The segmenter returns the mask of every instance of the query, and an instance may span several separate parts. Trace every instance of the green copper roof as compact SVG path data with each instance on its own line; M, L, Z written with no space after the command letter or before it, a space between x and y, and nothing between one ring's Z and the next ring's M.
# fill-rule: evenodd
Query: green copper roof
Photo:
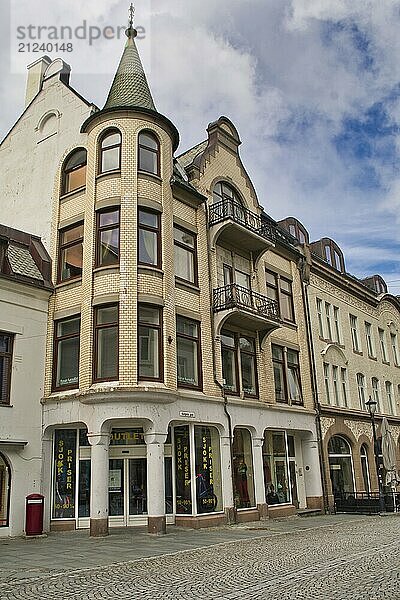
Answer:
M115 76L105 105L102 110L119 107L126 107L145 108L151 110L156 111L154 103L143 68L134 39L136 32L132 29L127 30L128 39Z

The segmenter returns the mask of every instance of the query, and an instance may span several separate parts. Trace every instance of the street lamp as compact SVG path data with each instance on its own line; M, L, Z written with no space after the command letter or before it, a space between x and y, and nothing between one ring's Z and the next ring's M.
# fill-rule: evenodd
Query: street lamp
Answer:
M381 513L386 511L385 506L382 483L380 465L378 444L376 432L375 415L376 410L377 406L377 401L373 399L369 395L369 400L365 402L367 408L371 419L373 432L374 452L375 461L378 484L379 494L379 509Z

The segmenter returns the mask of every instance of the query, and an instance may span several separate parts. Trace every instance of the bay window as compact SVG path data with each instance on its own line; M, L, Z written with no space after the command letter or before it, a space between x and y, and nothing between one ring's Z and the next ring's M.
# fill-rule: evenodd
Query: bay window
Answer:
M58 321L55 324L54 349L53 389L62 389L77 388L79 384L79 361L80 339L80 316L75 316L70 318Z
M299 353L293 349L287 348L272 344L272 357L274 374L275 394L276 401L293 404L303 404L302 396L299 361Z
M139 264L152 266L160 268L161 266L161 242L160 219L160 214L154 212L146 209L139 208L138 217L138 260Z
M195 388L200 389L202 385L201 360L200 337L200 327L199 323L190 319L178 315L176 322L177 348L177 376L178 386L183 387Z
M253 338L244 335L223 330L221 335L222 369L225 389L232 394L238 394L242 392L244 396L256 397L258 393L255 341Z
M114 380L118 379L118 347L119 343L118 338L118 305L107 305L95 307L94 316L94 381L101 381Z
M176 278L193 284L197 285L197 263L196 240L196 235L177 226L174 226L174 252L175 274Z
M158 307L154 307L145 305L139 305L138 310L138 358L139 370L138 375L139 379L152 380L156 380L160 381L162 378L162 330L161 326L162 322L161 311Z
M82 221L70 227L60 230L59 235L58 271L58 283L82 277L83 255L83 232L84 226Z
M96 255L96 266L106 266L119 264L120 225L120 208L110 208L97 212L97 232Z

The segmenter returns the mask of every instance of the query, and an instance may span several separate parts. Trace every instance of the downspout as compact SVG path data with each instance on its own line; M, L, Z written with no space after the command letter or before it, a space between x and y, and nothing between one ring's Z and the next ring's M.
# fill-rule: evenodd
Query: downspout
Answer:
M309 277L310 273L311 257L308 247L303 246L307 256L301 258L301 263L300 268L302 283L302 293L304 312L306 317L307 339L307 344L309 356L310 366L311 383L316 422L316 429L319 454L319 463L323 494L324 512L329 512L328 492L325 468L325 455L323 445L323 439L321 423L320 406L318 395L318 389L316 373L316 365L313 340L308 293Z
M217 377L216 368L215 328L215 322L213 308L213 290L212 279L211 262L208 257L209 290L209 296L211 300L209 304L210 308L210 317L212 332L212 350L213 372L214 383L220 388L223 401L224 411L227 418L230 454L230 472L232 485L233 501L232 513L227 514L228 524L234 524L237 520L237 514L234 497L235 484L233 470L233 436L232 419L228 409L228 401L223 384L221 384ZM211 250L210 235L208 227L208 241L209 255ZM206 218L208 223L208 207L206 204Z

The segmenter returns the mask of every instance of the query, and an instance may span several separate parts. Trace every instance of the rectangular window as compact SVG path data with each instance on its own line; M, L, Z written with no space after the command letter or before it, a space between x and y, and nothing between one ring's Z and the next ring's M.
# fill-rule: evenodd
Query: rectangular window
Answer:
M243 392L245 396L258 396L257 388L256 367L255 344L254 339L241 336L239 340L240 365L241 369L241 376Z
M330 368L328 363L324 363L323 365L324 373L324 381L326 398L327 404L331 404L330 380Z
M59 231L58 276L58 282L61 282L82 277L83 253L83 222Z
M397 340L397 336L396 334L392 334L390 335L391 339L391 344L393 360L395 365L399 367L398 354Z
M267 298L277 301L280 309L280 314L283 320L293 322L295 321L292 287L292 283L290 280L268 270L266 272L266 286Z
M196 388L200 389L202 385L201 370L200 333L200 327L198 322L179 316L176 321L177 335L177 374L178 386L183 387Z
M197 285L197 263L196 242L196 238L195 234L189 232L177 226L174 226L174 252L175 274L177 278Z
M336 341L339 345L341 342L341 337L339 312L339 308L335 306L333 308L334 328L334 341Z
M162 380L162 331L161 326L162 320L160 308L142 305L138 306L138 347L139 367L138 378L149 380Z
M274 374L275 396L277 402L283 402L293 404L303 404L301 386L299 360L299 353L294 350L272 344L272 357Z
M108 305L95 308L94 321L94 381L118 380L118 347L119 343L118 324L118 305Z
M386 344L385 334L384 330L379 328L378 330L382 359L383 362L387 363L389 362Z
M357 375L357 382L358 390L359 402L361 410L366 410L366 406L365 404L366 400L365 385L365 378L363 374L359 373Z
M0 332L0 404L10 404L10 398L11 374L12 368L12 358L14 335L9 333Z
M357 317L351 314L349 315L350 319L350 324L352 340L353 351L358 352L360 352L360 348L358 336L358 330Z
M61 321L55 322L54 348L53 389L62 389L75 388L79 387L79 360L80 338L80 317L76 316Z
M387 380L385 384L387 401L388 412L391 414L396 414L394 413L393 396L392 383L388 381Z
M316 298L316 302L318 319L318 324L319 336L324 339L324 330L322 312L322 300L318 298Z
M120 208L113 208L97 212L97 221L96 266L105 266L119 264L120 223Z
M325 302L325 313L326 317L327 335L327 339L332 340L333 340L332 331L332 314L331 312L332 308L330 303Z
M227 286L233 284L233 270L232 266L224 264L223 267L223 276L224 286Z
M233 333L226 331L222 331L221 336L222 370L224 383L223 381L224 389L233 394L237 394L239 390L238 381L237 350L236 338Z
M372 386L373 398L377 404L376 409L377 412L381 412L380 402L379 381L377 378L372 378Z
M147 210L139 208L138 219L138 260L139 264L150 265L161 269L161 239L160 214Z
M341 368L341 376L342 396L342 404L344 407L348 407L348 401L347 380L347 369L345 368Z
M332 376L333 392L335 405L338 406L340 405L339 396L338 372L338 368L336 365L332 365Z
M373 358L375 357L375 353L372 335L372 327L370 323L366 322L365 323L365 335L367 348L368 356Z
M258 388L256 362L255 339L247 337L227 331L221 331L221 340L222 367L224 382L224 388L232 394L239 394L240 390L246 396L256 397L258 394Z

